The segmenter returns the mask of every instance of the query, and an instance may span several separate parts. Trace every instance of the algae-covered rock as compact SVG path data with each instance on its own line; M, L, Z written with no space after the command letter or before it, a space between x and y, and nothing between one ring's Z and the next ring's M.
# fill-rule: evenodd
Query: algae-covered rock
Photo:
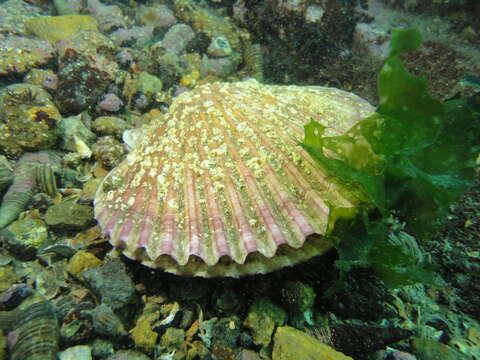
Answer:
M6 358L7 341L7 337L6 337L1 329L0 330L0 360L5 360Z
M86 282L96 295L100 297L101 301L107 305L113 310L118 309L128 304L132 299L135 291L134 284L130 277L128 275L124 264L119 259L115 259L106 263L100 267L94 267L82 272L81 274Z
M432 339L426 338L414 338L412 344L416 354L419 360L439 360L437 359L446 360L467 360L471 358L452 347Z
M136 85L136 92L140 92L144 94L148 98L153 98L156 94L161 92L163 87L162 82L159 78L146 72L141 72L138 77Z
M251 329L253 340L256 345L268 346L271 340L271 337L276 326L280 326L283 325L286 319L286 314L284 310L276 305L266 298L260 298L254 302L250 309L244 324L247 327Z
M289 360L293 359L298 360L315 360L319 359L326 360L353 360L352 358L341 353L311 336L303 332L291 327L286 326L284 327L279 327L275 333L272 360Z
M50 148L56 143L58 136L57 124L61 117L59 112L53 103L50 95L44 89L39 86L30 84L14 84L3 88L0 92L0 151L13 156L19 156L24 152Z
M102 135L110 135L115 136L119 139L121 139L123 132L132 127L123 119L118 117L110 116L101 116L96 118L92 125L93 130Z
M282 287L281 292L282 303L291 311L295 313L302 313L310 309L313 305L316 295L314 289L310 286L306 284L301 282L297 282L289 281Z
M173 328L167 328L166 332L162 335L161 340L161 345L164 347L171 349L179 348L184 343L185 337L185 332L183 329Z
M53 91L57 90L58 86L58 78L56 74L51 70L37 69L33 69L23 78L24 82L32 84L41 86L46 89Z
M131 337L134 342L136 347L149 351L153 349L156 343L158 337L158 333L152 330L152 325L145 318L141 317L137 322L135 327L130 331Z
M99 162L107 168L111 168L116 166L122 161L124 156L126 152L125 148L122 143L121 143L112 136L106 136L99 138L97 142L93 145L92 150L96 160L101 161Z
M138 351L132 350L119 350L112 355L107 358L106 360L152 360L148 356Z
M2 155L0 155L0 194L6 189L9 187L12 182L14 177L13 174L13 169L11 165L9 163L6 157Z
M70 259L66 267L66 271L71 274L78 277L81 272L88 269L92 267L97 267L102 264L101 260L94 255L86 251L81 250L81 251L76 252L74 256Z
M97 30L97 25L94 19L88 15L64 15L62 16L45 16L32 18L26 22L27 29L41 39L55 42L73 35L82 30Z
M13 266L9 265L5 266L1 266L0 269L0 292L6 291L8 289L15 284L21 281L21 279L15 274Z
M22 74L35 67L47 64L49 62L55 57L55 50L49 42L37 39L32 39L11 35L6 37L0 37L0 75L15 75Z
M116 66L109 66L114 62L108 62L105 58L99 57L94 57L81 53L76 50L69 48L65 52L61 59L60 69L58 73L59 83L59 88L55 95L55 101L60 111L64 114L77 114L82 111L95 104L106 90L109 84L112 79L112 75L115 71Z
M90 346L84 345L79 345L71 347L70 347L63 351L58 354L59 360L92 360L91 351L91 350Z
M81 141L88 146L92 145L95 141L97 137L93 132L89 130L81 120L82 116L80 115L63 118L59 124L59 129L61 136L61 147L66 150L73 151L77 151L79 141Z
M13 254L18 256L23 259L30 259L34 257L41 246L44 245L48 238L48 232L44 222L39 219L29 218L25 218L13 222L6 228L0 232L0 238L6 246Z
M87 228L92 223L93 217L93 209L89 206L65 201L50 207L45 214L45 220L48 225L61 230L81 230Z

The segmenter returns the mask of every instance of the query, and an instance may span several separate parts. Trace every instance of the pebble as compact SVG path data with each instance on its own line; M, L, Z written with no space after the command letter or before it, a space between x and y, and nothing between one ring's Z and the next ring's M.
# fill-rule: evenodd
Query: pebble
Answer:
M100 116L95 119L92 125L92 129L96 132L101 135L109 135L117 137L119 139L121 139L123 132L132 127L123 119L118 117L112 116Z
M91 316L94 330L96 334L106 336L112 338L116 338L127 335L127 333L120 319L106 304L101 304L92 310L85 310L81 313Z
M98 101L97 105L99 109L104 111L111 112L117 112L121 110L124 104L122 100L116 95L112 93L107 93Z
M180 54L184 52L189 42L195 37L195 33L192 28L188 25L184 24L175 24L168 30L164 37L162 41L162 46L168 51L174 54Z
M94 255L84 250L79 250L81 251L76 252L74 256L70 259L66 267L66 271L74 276L78 277L80 274L82 272L93 267L98 267L102 264L101 260Z
M209 56L216 57L224 57L228 56L232 54L232 49L229 43L227 38L225 36L221 35L214 38L207 49L207 53Z
M132 350L121 350L119 351L118 351L114 354L108 357L106 360L152 360L148 356L138 351Z
M49 207L45 214L45 222L50 226L58 230L77 231L85 229L93 223L93 208L87 205L83 205L70 201L65 201Z
M61 40L77 33L83 30L97 30L97 26L95 21L90 15L66 15L64 16L44 16L32 18L26 22L27 29L37 36L40 39L54 42Z
M15 221L6 228L0 231L0 240L3 240L4 245L9 249L12 254L26 260L31 259L35 257L39 248L43 245L45 245L48 238L48 232L45 224L41 219L27 218Z
M352 358L341 353L311 336L301 331L289 326L284 326L277 329L274 338L274 345L272 355L272 360L290 360L292 359L299 360L322 359L327 360L353 360Z
M259 298L251 306L246 319L243 324L251 330L253 341L256 345L268 346L271 340L271 337L276 326L280 326L284 324L287 316L284 310L273 303L267 298Z
M104 359L105 358L112 355L115 352L113 343L110 341L105 339L99 338L97 338L93 341L92 346L92 355L96 358Z
M86 145L90 146L94 143L97 137L82 121L82 115L78 115L76 116L72 116L61 119L59 126L62 141L60 145L62 149L70 151L77 151L78 139L82 140Z
M69 348L59 354L59 360L92 360L91 347L86 345L78 345Z
M130 303L133 298L134 292L135 291L134 284L130 277L127 274L125 266L119 259L114 259L98 267L91 268L82 272L83 278L97 296L99 296L102 302L107 305L113 310L118 309Z

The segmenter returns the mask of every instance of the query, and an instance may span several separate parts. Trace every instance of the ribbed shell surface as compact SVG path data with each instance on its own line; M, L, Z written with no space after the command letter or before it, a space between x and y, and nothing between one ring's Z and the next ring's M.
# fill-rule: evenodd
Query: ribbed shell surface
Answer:
M327 127L327 136L341 134L373 111L372 106L357 96L337 89L319 87L267 86L251 80L237 83L215 83L200 86L175 98L164 120L153 121L146 136L121 164L109 173L98 190L95 202L95 217L113 245L123 250L124 254L151 267L164 269L173 273L204 276L237 276L250 273L263 273L304 260L326 251L332 245L326 234L331 206L354 209L355 203L342 188L331 183L326 175L298 144L303 140L304 125L312 119Z

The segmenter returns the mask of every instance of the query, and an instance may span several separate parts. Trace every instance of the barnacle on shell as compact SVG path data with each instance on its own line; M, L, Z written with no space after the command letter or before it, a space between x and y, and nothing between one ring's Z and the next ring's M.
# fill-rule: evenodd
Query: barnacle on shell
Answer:
M95 201L95 217L113 245L123 250L125 255L148 266L179 274L203 276L238 276L244 274L268 272L313 257L331 248L332 242L328 233L335 221L330 215L334 209L344 209L340 213L354 214L360 201L350 189L343 188L338 181L332 181L323 169L319 167L299 145L303 138L303 126L312 119L327 127L326 136L342 134L361 119L372 113L372 106L355 95L336 89L313 86L267 86L251 80L246 82L205 84L175 98L166 117L154 123L142 141L123 162L109 173L98 190Z

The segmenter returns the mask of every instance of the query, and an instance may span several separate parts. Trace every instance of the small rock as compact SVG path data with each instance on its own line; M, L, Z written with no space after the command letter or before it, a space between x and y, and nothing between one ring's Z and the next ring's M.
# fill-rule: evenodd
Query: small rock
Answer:
M171 27L167 32L164 37L162 41L162 46L168 51L174 54L181 54L186 48L189 42L195 37L195 33L193 29L189 25L183 24L176 24Z
M209 76L213 76L223 78L225 78L232 74L238 67L242 61L238 53L234 53L232 56L221 58L209 58L205 55L203 56L202 61L200 67L200 73L202 78Z
M242 349L239 356L239 360L261 360L260 354L254 351L246 349Z
M123 13L120 7L116 5L106 5L102 4L99 0L87 0L87 7L90 12L95 19L99 24L100 30L103 32L107 32L117 28L125 27L126 23L124 19Z
M446 360L468 360L472 358L451 347L435 340L426 338L414 338L412 343L415 353L420 360L439 360L437 359Z
M160 355L160 359L164 355L171 354L175 354L175 359L184 359L186 355L186 349L184 345L185 343L185 332L183 329L173 328L167 328L167 329L161 338L162 355Z
M106 360L152 360L148 356L138 351L132 350L121 350L119 351L118 351L114 354L108 357Z
M30 4L24 1L14 0L1 1L2 6L0 6L0 17L3 21L0 21L0 34L10 34L19 35L23 37L28 34L24 23L33 17L39 17L44 11L38 7Z
M81 205L71 201L65 201L49 207L45 215L45 221L48 225L60 230L75 231L86 229L90 225L92 224L93 218L93 208L87 205Z
M245 326L251 329L253 340L256 345L268 346L271 340L271 337L276 326L280 326L283 325L286 319L286 312L266 298L258 298L252 305L244 322Z
M210 44L207 50L207 54L213 57L223 57L230 56L232 53L232 49L226 37L222 35L223 36L218 36L213 39Z
M85 310L81 313L86 314L91 316L94 330L97 334L113 338L117 338L126 335L127 333L121 321L115 313L105 304L101 304L92 310Z
M10 75L11 76L25 73L35 67L44 65L51 61L55 55L55 49L49 42L36 39L31 39L10 35L6 37L0 37L0 49L2 49L0 60L0 76Z
M272 360L289 360L293 359L300 360L321 359L328 360L353 360L353 359L337 351L331 347L323 343L311 336L301 331L286 325L285 327L279 327L276 332L274 338L274 344L272 356Z
M137 14L137 20L143 25L153 26L160 29L168 27L178 22L172 10L169 9L166 5L160 4L155 4L151 6L140 5Z
M70 151L77 151L78 141L79 140L83 141L87 146L91 146L96 140L96 136L93 132L88 129L82 121L82 115L78 115L76 116L72 116L61 119L59 126L62 141L61 144L62 149Z
M102 262L95 255L83 250L79 250L81 251L76 252L74 256L70 259L66 267L66 271L74 276L78 277L82 271L89 269L89 268L101 266Z
M28 218L15 221L6 228L0 231L0 238L12 254L26 260L34 258L39 248L46 243L48 236L48 232L44 222L40 219Z
M158 333L152 330L152 326L148 320L143 317L140 317L135 326L130 332L132 340L133 340L137 348L145 349L147 351L151 351L155 347L158 337Z
M26 22L27 29L36 35L39 39L55 42L73 35L82 30L97 30L97 26L95 21L91 16L85 15L66 15L64 16L44 16L32 18Z
M51 70L37 69L33 69L23 78L24 82L32 84L41 86L48 90L55 91L58 87L58 78L56 74Z
M330 339L332 346L346 354L356 359L384 348L399 341L406 339L413 335L413 331L391 326L371 326L356 324L346 324L332 324L328 330L332 335Z
M95 159L99 161L101 164L107 168L111 168L116 166L123 160L126 150L122 143L121 143L112 136L106 136L99 138L97 142L93 145L92 149Z
M92 360L91 350L90 346L84 345L78 345L69 348L59 354L59 360Z
M117 30L111 34L111 38L114 42L116 44L120 46L130 46L134 45L138 47L144 46L146 43L150 42L153 37L154 26L135 26L131 28L121 28Z
M26 151L52 148L55 144L58 137L58 130L57 125L61 117L60 113L53 103L50 94L40 86L29 84L13 84L0 89L0 119L2 119L0 126L0 145L2 152L16 156L21 154Z
M93 200L95 196L97 190L103 179L93 178L86 181L83 186L83 196L89 200Z
M167 348L169 348L174 349L179 347L184 343L185 337L185 332L183 329L173 328L168 328L161 338L161 345Z
M228 313L233 314L237 309L240 305L241 302L238 294L230 288L226 288L222 287L216 291L215 302L215 306L217 310L223 313Z
M131 127L126 121L121 118L112 116L101 116L96 118L92 125L92 129L101 135L108 135L115 136L120 140L124 131L131 128Z
M125 266L119 259L115 259L99 267L92 268L81 272L84 279L95 293L102 299L100 300L114 310L121 308L131 302L135 291L133 282L127 274ZM111 275L115 273L115 277Z
M235 349L238 345L239 338L241 334L241 323L240 319L236 315L231 317L223 318L216 322L212 330L212 339L213 343L227 349Z
M84 55L78 51L68 47L61 59L60 69L58 73L59 81L58 89L55 94L55 101L62 114L70 115L80 113L96 103L100 97L106 90L118 66L113 66L114 62L107 62L105 59L98 56Z
M156 94L161 93L163 86L162 81L157 77L147 72L141 72L138 77L136 82L135 89L135 93L141 93L145 95L149 101L153 100Z
M103 96L97 104L98 108L98 109L109 112L117 112L121 110L124 104L123 103L121 99L116 95L112 93L108 93Z
M298 313L302 313L308 310L313 306L316 295L314 289L310 286L302 282L298 282L288 281L282 288L280 292L281 296L282 302L291 312Z
M113 343L110 341L101 338L97 338L93 341L92 346L92 355L96 358L104 359L108 356L111 356L115 352Z

